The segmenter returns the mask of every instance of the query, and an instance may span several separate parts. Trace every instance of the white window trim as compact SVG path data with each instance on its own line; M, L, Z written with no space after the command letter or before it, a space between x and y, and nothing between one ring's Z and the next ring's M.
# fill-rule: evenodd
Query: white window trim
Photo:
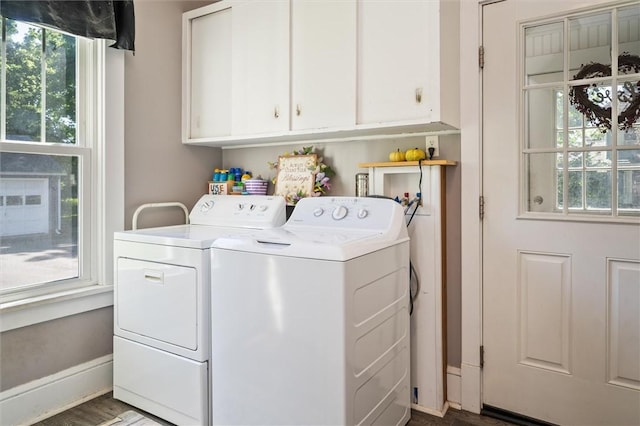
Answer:
M96 84L95 102L103 106L93 121L95 126L94 133L98 139L90 167L94 178L91 195L98 197L97 208L90 212L93 222L99 225L92 228L89 240L96 242L94 246L99 253L92 262L92 284L70 289L64 289L45 294L34 295L18 300L0 303L0 332L6 331L113 305L113 232L124 229L124 52L105 47L107 42L101 41L97 43L97 80L103 84Z

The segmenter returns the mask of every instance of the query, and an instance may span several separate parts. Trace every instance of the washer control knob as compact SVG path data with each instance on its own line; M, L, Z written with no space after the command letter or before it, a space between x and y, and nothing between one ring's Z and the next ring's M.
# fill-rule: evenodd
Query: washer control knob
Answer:
M237 209L239 210L243 210L245 206L244 204L240 203L237 205Z
M368 210L364 209L360 209L358 212L357 216L359 219L363 219L367 217L368 215Z
M201 206L200 210L202 211L200 212L206 212L210 210L213 207L214 203L212 200L208 200L210 201L205 201Z
M268 208L268 206L266 205L261 205L260 207L259 205L259 210L262 212L266 211Z
M339 205L341 206L336 207L332 213L332 217L336 220L340 220L347 216L348 210L344 205Z
M255 204L251 204L250 206L250 210L252 211L255 210L256 206Z
M324 211L320 206L313 211L313 215L316 217L320 217L324 212Z

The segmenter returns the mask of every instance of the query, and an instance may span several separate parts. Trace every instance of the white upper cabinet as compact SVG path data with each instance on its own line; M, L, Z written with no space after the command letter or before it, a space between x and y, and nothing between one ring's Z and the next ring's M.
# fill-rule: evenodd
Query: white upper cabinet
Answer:
M356 0L292 0L291 41L291 91L292 113L291 130L353 127L355 125L356 83Z
M451 1L424 1L406 0L386 1L358 0L358 86L357 125L386 125L406 123L429 123L442 122L458 128L458 114L459 95L458 84L459 48L458 3Z
M232 23L231 34L233 42L231 88L232 133L236 135L281 133L289 130L290 103L289 98L289 34L289 0L254 1L234 1L232 8Z
M192 17L187 15L183 19L188 19L190 25L183 25L183 79L182 124L183 141L193 141L218 137L227 137L231 135L231 109L232 93L230 84L232 72L231 59L232 54L231 37L232 19L231 8L217 3L215 7L209 7Z
M456 130L459 126L459 2L454 0L222 0L208 6L184 13L183 21L183 142L215 146L234 146L270 142L334 139Z

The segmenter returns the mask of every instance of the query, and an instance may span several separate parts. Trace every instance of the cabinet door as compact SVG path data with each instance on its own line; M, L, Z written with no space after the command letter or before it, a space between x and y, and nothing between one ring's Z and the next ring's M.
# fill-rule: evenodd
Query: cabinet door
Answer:
M293 130L355 126L356 50L356 0L292 0L291 45L292 58L291 95L291 126Z
M358 0L358 83L357 124L368 124L417 120L430 123L432 113L437 111L440 94L439 85L439 2L422 0L412 1L400 0L396 1L388 0L377 1L369 0Z
M223 136L227 136L231 134L231 77L232 73L231 60L231 7L226 7L192 18L186 15L183 23L185 32L184 37L185 41L184 74L185 81L183 107L187 107L183 117L183 123L189 126L183 130L183 140Z
M233 38L232 65L232 131L233 135L271 133L289 131L289 0L276 0L274 1L238 1L233 3L232 34Z

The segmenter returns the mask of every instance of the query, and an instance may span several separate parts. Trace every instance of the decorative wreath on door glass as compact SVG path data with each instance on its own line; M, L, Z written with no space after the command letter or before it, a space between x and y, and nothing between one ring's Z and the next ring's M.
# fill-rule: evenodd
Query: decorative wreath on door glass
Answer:
M606 88L595 84L574 86L570 89L569 96L572 105L604 133L612 128L612 107L611 88ZM619 103L626 106L620 110L618 117L618 128L623 131L632 128L633 124L637 122L640 117L640 81L635 82L627 81L620 85L617 91L617 98ZM611 76L611 66L598 63L590 63L582 66L578 73L574 75L575 80L595 78ZM618 70L620 74L640 72L640 57L626 52L618 56Z

